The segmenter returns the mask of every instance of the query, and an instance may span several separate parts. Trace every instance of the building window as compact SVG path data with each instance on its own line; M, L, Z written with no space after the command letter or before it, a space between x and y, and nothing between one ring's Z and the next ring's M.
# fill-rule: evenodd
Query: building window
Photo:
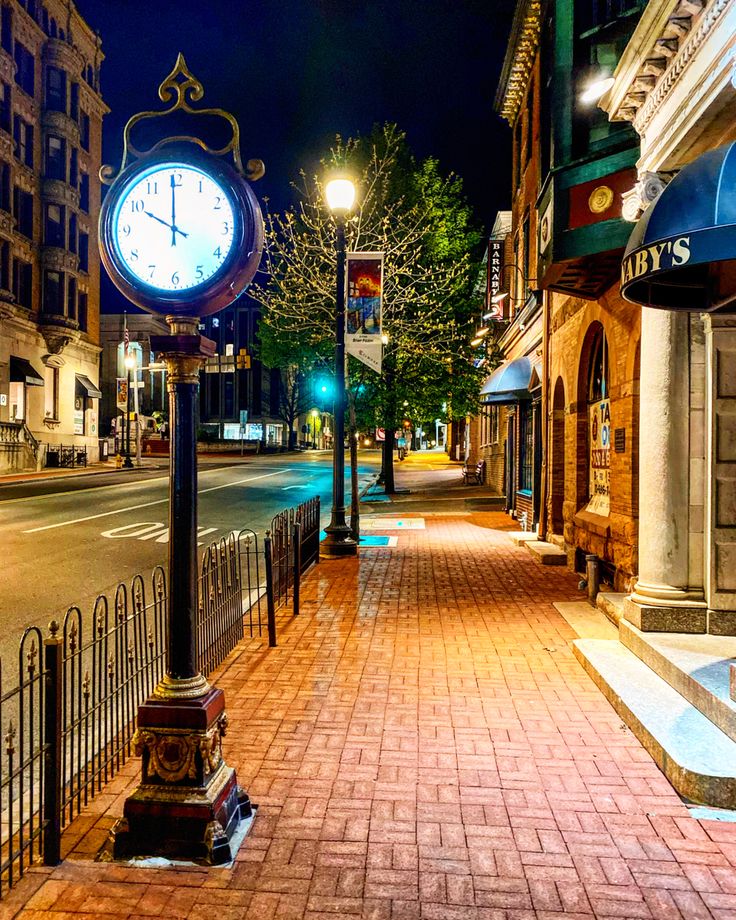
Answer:
M78 153L77 149L73 147L70 153L69 176L69 184L72 188L77 189L79 180L78 159Z
M58 420L59 416L59 367L47 367L44 393L45 405L45 418L53 420Z
M43 307L43 312L53 315L64 316L64 277L62 273L55 271L47 270L44 274Z
M77 319L79 327L81 331L87 331L88 315L88 293L80 291L78 293L78 312Z
M65 208L61 206L52 204L47 204L45 208L44 239L44 243L49 246L64 248L66 244L65 233Z
M530 219L528 211L522 225L523 237L523 258L522 267L524 289L523 294L524 299L526 299L530 286L530 239Z
M10 165L0 161L0 209L8 213L11 212L10 172Z
M15 157L22 163L33 169L34 156L33 158L33 126L23 120L21 116L16 114L14 117L13 130L15 146Z
M79 122L79 84L75 82L71 84L70 97L70 108L69 112L70 118L76 122Z
M11 288L10 273L10 268L11 246L9 241L5 240L0 240L0 288L4 291L10 292Z
M33 208L33 195L16 186L14 192L13 210L16 221L16 229L23 235L30 239L33 238L34 221Z
M11 116L12 112L11 103L11 86L3 81L0 81L0 129L8 133L11 131Z
M53 135L48 135L46 141L45 162L45 172L46 178L63 181L66 181L66 140Z
M78 247L78 223L76 214L71 213L69 219L69 232L68 247L69 251L76 254Z
M522 161L522 118L520 112L514 129L514 152L515 184L517 189L521 183Z
M85 151L89 151L90 147L90 115L82 110L80 114L79 129L80 127L80 142L82 147Z
M32 309L32 265L15 257L13 265L13 292L16 302L21 306L27 309Z
M86 232L80 231L78 235L79 261L79 270L86 273L89 269L89 264L88 260L89 254L89 236Z
M499 442L500 434L500 406L492 406L490 412L490 444L496 444Z
M610 438L611 420L608 377L608 353L607 342L603 328L599 326L591 345L588 379L588 499L587 510L606 517L610 512Z
M12 10L8 4L2 4L0 15L0 43L5 51L11 55L13 51Z
M50 110L66 113L67 95L67 82L66 73L62 70L52 66L48 66L46 72L46 108Z
M533 432L533 411L531 403L521 403L519 407L519 449L520 453L519 474L519 490L531 492L533 487L533 459L534 455Z
M16 65L15 82L29 96L33 97L35 92L35 63L33 55L24 45L15 40L14 49L14 57Z
M67 283L67 313L70 318L76 320L77 318L77 282L74 277L70 276Z
M89 181L89 175L85 172L80 172L80 185L79 189L80 193L80 209L86 213L89 213L89 206L90 202L89 195L90 190Z

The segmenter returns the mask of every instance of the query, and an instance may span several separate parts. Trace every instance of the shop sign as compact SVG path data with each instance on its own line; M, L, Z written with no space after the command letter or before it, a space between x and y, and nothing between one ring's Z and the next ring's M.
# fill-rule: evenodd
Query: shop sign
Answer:
M625 286L636 280L642 280L663 271L670 271L675 268L679 268L689 262L691 257L691 243L690 236L681 236L664 240L636 250L626 257L622 264L622 273L621 284Z
M74 414L74 435L84 435L84 409L75 407Z
M589 464L590 476L589 485L591 497L586 510L602 516L608 516L610 511L610 456L611 438L610 399L603 399L590 406L589 412L589 443L590 447Z
M501 293L503 256L504 240L491 239L489 242L488 257L489 263L489 291L490 299Z

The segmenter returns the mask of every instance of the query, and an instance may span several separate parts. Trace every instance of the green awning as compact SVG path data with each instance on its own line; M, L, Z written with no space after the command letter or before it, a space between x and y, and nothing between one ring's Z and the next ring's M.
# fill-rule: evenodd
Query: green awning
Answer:
M27 359L22 358L10 355L10 382L16 382L23 383L28 386L44 386L44 378L35 370Z
M75 394L77 397L100 398L102 397L102 393L85 375L77 374L76 377L75 390Z

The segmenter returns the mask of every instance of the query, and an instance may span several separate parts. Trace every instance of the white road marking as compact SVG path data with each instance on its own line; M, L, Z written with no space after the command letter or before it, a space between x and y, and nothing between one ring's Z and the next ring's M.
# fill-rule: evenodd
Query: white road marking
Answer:
M51 524L27 530L22 532L29 534L72 525L132 511L168 503L169 497L162 499L88 516L78 519ZM198 490L198 495L270 477L291 471L291 467L277 471L244 479L218 486Z
M118 527L101 532L101 536L110 539L136 539L140 541L147 541L155 538L157 543L169 543L169 529L166 524L159 522L139 522ZM198 526L197 534L198 538L214 532L219 528ZM204 545L200 541L198 545Z

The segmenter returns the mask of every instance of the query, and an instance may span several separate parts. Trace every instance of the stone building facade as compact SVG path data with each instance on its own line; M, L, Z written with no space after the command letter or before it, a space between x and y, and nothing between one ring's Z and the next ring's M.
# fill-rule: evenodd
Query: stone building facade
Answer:
M87 447L90 459L97 459L98 434L99 298L100 276L97 229L100 198L101 128L106 108L99 92L100 42L70 1L54 0L4 0L0 5L0 470L41 467L49 446Z
M652 309L648 296L632 298L642 304L640 458L648 476L640 484L639 515L640 551L638 578L625 608L628 620L643 629L736 634L736 559L733 445L736 441L736 323L733 304L721 293L721 311L704 302L708 312L698 312L697 304L704 292L728 288L729 269L706 265L709 281L699 289L697 269L692 267L678 294L678 276L672 273L668 288L678 309ZM689 226L698 208L709 211L714 243L711 257L715 260L719 236L718 211L734 207L733 170L727 169L736 136L736 5L728 0L649 0L614 73L611 87L600 103L613 123L631 124L640 142L634 179L621 195L626 215L631 222L642 216L642 225L671 201L677 204L674 231ZM722 185L707 180L716 159ZM670 183L680 170L691 178ZM720 259L736 259L735 249Z

